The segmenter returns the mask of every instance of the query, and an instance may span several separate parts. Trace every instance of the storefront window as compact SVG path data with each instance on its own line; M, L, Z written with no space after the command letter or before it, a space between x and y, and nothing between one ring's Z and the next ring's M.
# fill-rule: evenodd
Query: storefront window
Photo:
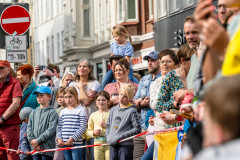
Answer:
M173 13L179 10L180 8L180 1L178 0L168 0L169 4L169 12L172 13Z
M182 1L182 5L184 9L185 8L193 5L194 4L194 0L186 0Z
M160 18L167 15L167 0L161 0L157 1L158 5L157 3L157 17Z

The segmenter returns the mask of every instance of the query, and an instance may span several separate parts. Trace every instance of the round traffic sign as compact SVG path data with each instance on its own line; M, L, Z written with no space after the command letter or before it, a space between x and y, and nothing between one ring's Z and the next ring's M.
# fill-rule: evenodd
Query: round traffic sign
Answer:
M27 31L28 31L30 24L30 16L28 11L24 7L17 5L13 5L8 7L2 12L1 17L1 26L4 31L8 34L13 35L19 35L23 34Z

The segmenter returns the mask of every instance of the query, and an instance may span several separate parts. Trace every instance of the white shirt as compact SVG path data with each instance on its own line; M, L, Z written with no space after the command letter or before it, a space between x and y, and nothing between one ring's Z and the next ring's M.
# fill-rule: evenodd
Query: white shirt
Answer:
M85 92L86 93L91 90L96 91L98 92L100 88L100 83L96 80L92 81L90 81L88 82L86 87L84 88ZM88 118L91 114L92 113L98 110L96 108L95 100L88 106L84 106L87 112L88 116ZM71 86L75 87L78 93L78 97L80 97L80 91L78 87L76 82L71 82L69 86Z

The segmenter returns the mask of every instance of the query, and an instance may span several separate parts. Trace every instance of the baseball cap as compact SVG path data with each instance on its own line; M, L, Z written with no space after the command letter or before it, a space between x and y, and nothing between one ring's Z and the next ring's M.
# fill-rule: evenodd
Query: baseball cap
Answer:
M148 58L153 58L151 59L157 60L158 58L159 52L157 51L151 51L149 54L143 57L143 60L148 60Z
M22 120L22 121L26 119L27 118L29 118L30 113L34 110L30 107L25 107L22 109L21 110L19 114L20 120Z
M0 67L10 67L10 63L6 60L0 60Z
M33 95L36 95L38 93L47 93L51 95L51 89L49 87L45 86L39 86L37 90L33 92Z

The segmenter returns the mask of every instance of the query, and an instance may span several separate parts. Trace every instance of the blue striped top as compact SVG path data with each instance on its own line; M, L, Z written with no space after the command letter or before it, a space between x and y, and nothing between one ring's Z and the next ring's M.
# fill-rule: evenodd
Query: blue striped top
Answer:
M62 110L59 117L58 129L57 138L61 138L64 142L67 142L69 138L73 138L74 140L74 144L83 144L82 140L82 136L85 132L87 128L87 114L85 108L81 106L79 106L73 109L69 109L68 107Z

